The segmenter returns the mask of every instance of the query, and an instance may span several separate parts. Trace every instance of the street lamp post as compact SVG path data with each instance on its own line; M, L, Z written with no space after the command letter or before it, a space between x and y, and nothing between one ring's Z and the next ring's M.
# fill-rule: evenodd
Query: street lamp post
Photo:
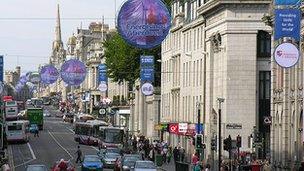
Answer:
M219 116L218 115L219 119L218 127L219 131L218 129L219 138L218 136L219 142L219 147L218 145L219 150L218 159L218 170L222 169L221 168L221 149L222 151L221 144L221 105L224 101L226 99L222 98L217 98L217 100L219 104L218 114Z

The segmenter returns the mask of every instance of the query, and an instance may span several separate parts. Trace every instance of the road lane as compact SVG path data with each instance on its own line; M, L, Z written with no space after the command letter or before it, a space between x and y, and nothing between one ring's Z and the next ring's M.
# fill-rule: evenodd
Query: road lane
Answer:
M70 159L75 162L77 146L79 145L84 155L89 154L97 154L97 148L89 146L84 145L80 145L74 141L74 135L71 123L63 123L61 118L54 118L56 110L54 110L47 108L47 110L51 113L52 117L45 118L44 125L44 130L39 132L39 137L30 136L30 140L29 144L15 144L11 145L13 153L13 158L16 171L24 171L27 164L45 164L49 168L57 161L62 158L66 159ZM80 168L79 164L77 167Z

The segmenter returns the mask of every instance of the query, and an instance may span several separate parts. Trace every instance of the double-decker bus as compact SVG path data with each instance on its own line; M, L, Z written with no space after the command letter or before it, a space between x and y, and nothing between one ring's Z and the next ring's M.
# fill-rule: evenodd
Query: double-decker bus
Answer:
M8 121L13 120L17 120L18 116L18 105L16 101L12 101L12 100L10 101L6 101L5 104L5 119Z
M93 145L97 145L99 144L98 131L100 126L107 126L108 124L107 122L96 120L89 120L85 122L76 122L74 125L75 135L74 139L75 141L81 143L79 144Z
M6 126L5 128L7 136L7 141L10 142L28 142L29 140L29 121L23 120L20 120L16 121L10 121L6 122Z
M124 129L120 127L106 126L100 126L99 129L99 136L100 142L99 142L102 148L113 147L122 148L124 144L125 136Z

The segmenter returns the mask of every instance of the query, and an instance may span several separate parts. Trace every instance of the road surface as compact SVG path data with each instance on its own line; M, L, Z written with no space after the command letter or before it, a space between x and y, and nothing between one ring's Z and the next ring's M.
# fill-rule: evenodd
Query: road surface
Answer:
M43 164L50 168L54 163L62 158L71 160L75 163L76 154L75 154L78 144L78 143L74 141L74 136L71 124L62 122L62 119L54 117L57 111L47 106L45 112L51 112L51 117L45 118L44 123L44 129L39 132L39 137L35 137L31 135L29 143L17 144L11 144L10 147L12 152L13 158L13 164L16 171L24 171L26 166L30 164ZM80 147L84 155L89 154L97 154L97 148L92 146L80 145ZM78 170L80 170L80 164L77 165Z

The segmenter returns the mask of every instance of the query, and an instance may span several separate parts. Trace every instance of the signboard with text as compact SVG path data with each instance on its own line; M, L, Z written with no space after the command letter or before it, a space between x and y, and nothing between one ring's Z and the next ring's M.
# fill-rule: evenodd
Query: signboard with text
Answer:
M99 82L107 82L108 80L106 71L107 69L105 64L101 64L98 66L99 76Z
M153 82L154 80L154 56L141 56L140 61L140 76L141 82Z
M289 37L293 38L298 41L300 40L300 27L301 11L298 9L276 9L275 12L275 24L274 39L277 40L284 37Z

